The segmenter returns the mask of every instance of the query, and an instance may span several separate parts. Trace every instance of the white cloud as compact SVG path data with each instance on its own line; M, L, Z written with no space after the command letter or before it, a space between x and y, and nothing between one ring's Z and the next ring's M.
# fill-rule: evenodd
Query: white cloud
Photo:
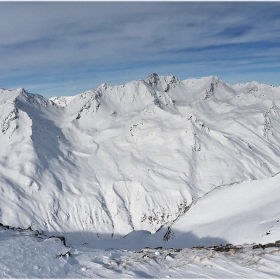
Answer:
M0 7L0 38L4 38L0 43L0 87L13 83L25 82L33 78L32 84L43 85L37 89L43 92L46 84L69 84L75 75L74 81L82 88L83 76L89 77L95 73L99 72L98 77L102 82L113 73L121 71L122 75L133 76L137 73L155 72L155 69L167 69L163 72L171 72L188 69L189 65L196 65L196 75L211 72L221 72L221 68L214 68L215 64L222 65L223 72L229 67L239 72L238 66L249 67L252 59L259 64L259 68L270 59L279 62L278 47L279 39L278 32L279 21L278 12L280 3L241 2L87 2L1 2ZM248 57L247 65L245 55Z

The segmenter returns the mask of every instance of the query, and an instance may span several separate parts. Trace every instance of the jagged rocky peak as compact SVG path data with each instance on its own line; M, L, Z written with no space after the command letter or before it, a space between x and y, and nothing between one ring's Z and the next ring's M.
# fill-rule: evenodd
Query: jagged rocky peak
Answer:
M175 84L179 82L180 80L172 74L169 74L169 75L165 77L165 81L169 84Z
M159 80L159 75L155 73L153 73L149 75L145 80L148 84L153 85L155 85L155 87L158 83L160 79Z
M145 80L146 83L157 88L162 90L166 92L180 82L181 81L172 74L167 75L169 76L159 76L158 74L154 73L150 74Z
M112 85L111 85L107 83L103 83L96 89L100 89L101 88L106 90L112 88Z

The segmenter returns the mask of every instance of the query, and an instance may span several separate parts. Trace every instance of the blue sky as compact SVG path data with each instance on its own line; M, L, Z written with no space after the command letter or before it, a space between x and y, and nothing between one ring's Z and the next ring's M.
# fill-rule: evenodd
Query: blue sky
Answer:
M13 89L23 87L30 92L38 93L47 97L66 95L74 95L96 87L104 82L114 85L118 85L137 79L144 79L153 72L163 75L173 74L181 79L194 78L213 75L219 76L226 83L237 83L255 80L264 83L280 86L279 74L280 70L280 2L0 2L0 88Z

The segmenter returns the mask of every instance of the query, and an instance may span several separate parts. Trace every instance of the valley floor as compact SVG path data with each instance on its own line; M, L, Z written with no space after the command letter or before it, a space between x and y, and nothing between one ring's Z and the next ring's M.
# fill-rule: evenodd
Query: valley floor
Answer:
M48 238L43 235L34 235L34 231L26 230L19 231L0 227L0 278L280 278L280 247L258 248L253 249L253 244L249 245L222 247L187 248L181 249L147 248L137 251L133 251L109 249L105 250L95 249L79 246L66 246L57 238Z

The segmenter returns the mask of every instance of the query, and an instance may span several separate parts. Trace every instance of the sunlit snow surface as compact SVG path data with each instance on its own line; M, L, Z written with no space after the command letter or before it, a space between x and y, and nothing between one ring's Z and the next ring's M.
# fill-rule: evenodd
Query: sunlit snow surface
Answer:
M0 224L27 229L30 225L33 231L14 231L1 229L0 272L1 277L50 277L54 278L73 277L145 277L279 277L279 256L278 247L252 250L252 245L243 245L242 250L225 252L218 252L208 249L184 249L180 251L152 250L137 252L145 247L181 248L231 243L235 245L275 242L280 239L279 213L280 191L280 160L280 89L254 82L235 85L224 84L218 77L210 77L180 81L171 75L164 77L152 74L145 80L134 81L117 87L104 84L94 90L71 97L47 99L41 96L28 93L23 89L12 91L0 89ZM47 238L52 235L66 237L67 248L59 241ZM43 238L26 236L37 231L44 233ZM55 258L69 250L72 256Z
M180 250L168 249L161 248L153 249L148 248L137 251L132 251L109 249L105 250L74 246L72 247L64 246L61 241L53 239L43 239L33 236L29 236L31 232L20 232L0 229L0 278L212 278L280 278L280 248L274 247L263 249L252 249L252 245L243 245L227 252L219 252L209 248L200 249L196 248L184 248ZM72 255L59 257L60 255L68 252Z

